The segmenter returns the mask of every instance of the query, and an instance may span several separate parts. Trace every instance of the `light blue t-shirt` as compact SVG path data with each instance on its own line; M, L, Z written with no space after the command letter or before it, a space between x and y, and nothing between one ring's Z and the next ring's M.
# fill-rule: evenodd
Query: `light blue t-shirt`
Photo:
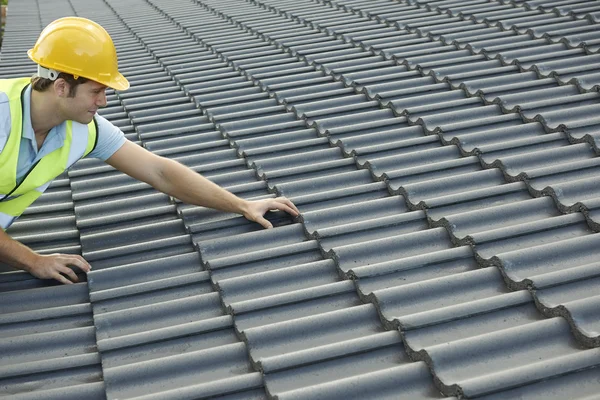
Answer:
M17 183L20 183L33 164L49 153L63 146L66 135L66 121L50 130L39 151L31 123L30 109L31 85L24 92L23 111L23 133L20 146L17 170ZM95 117L98 127L96 148L86 157L97 158L104 161L109 158L125 143L126 139L122 131L97 113ZM10 110L7 97L3 94L0 98L0 148L4 147L11 130L10 117Z

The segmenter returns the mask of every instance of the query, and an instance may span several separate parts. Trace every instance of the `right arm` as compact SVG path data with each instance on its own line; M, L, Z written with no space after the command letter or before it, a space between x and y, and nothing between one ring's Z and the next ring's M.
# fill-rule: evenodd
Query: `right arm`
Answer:
M17 269L23 270L40 279L55 279L62 283L67 284L79 281L76 274L68 266L75 266L87 273L91 270L91 266L79 255L61 254L40 255L21 243L13 239L1 229L0 232L0 261Z

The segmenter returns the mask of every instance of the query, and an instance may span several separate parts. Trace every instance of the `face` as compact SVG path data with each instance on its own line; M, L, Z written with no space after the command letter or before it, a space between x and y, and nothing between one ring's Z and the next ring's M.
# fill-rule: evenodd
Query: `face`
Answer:
M87 124L91 122L95 114L99 108L106 106L107 102L105 92L106 86L93 81L78 85L76 89L76 93L74 97L68 97L68 84L66 91L60 96L63 104L63 108L66 118L83 124Z

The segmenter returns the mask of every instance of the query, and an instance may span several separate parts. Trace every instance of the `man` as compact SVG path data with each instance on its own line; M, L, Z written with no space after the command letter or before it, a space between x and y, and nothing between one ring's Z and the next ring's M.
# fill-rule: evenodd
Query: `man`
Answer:
M277 209L297 217L299 212L292 202L284 197L257 201L246 201L221 188L190 169L172 160L158 156L126 140L123 132L95 112L106 105L106 87L125 91L129 86L128 80L118 71L116 50L110 36L99 24L83 18L67 17L56 20L45 28L28 55L38 66L38 76L31 79L27 78L0 80L0 227L0 261L19 269L24 270L41 279L55 279L66 284L77 282L78 278L69 265L88 273L92 267L80 256L63 254L41 255L9 237L4 231L38 198L54 179L82 157L93 157L103 159L111 166L168 194L188 203L240 214L266 228L273 227L263 216L267 211Z

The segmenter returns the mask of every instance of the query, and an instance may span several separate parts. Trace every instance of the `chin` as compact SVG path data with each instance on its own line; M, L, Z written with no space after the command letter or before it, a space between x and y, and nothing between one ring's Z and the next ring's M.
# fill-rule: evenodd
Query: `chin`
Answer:
M86 115L78 118L73 118L72 120L79 123L87 125L88 124L93 120L94 115L87 113Z

